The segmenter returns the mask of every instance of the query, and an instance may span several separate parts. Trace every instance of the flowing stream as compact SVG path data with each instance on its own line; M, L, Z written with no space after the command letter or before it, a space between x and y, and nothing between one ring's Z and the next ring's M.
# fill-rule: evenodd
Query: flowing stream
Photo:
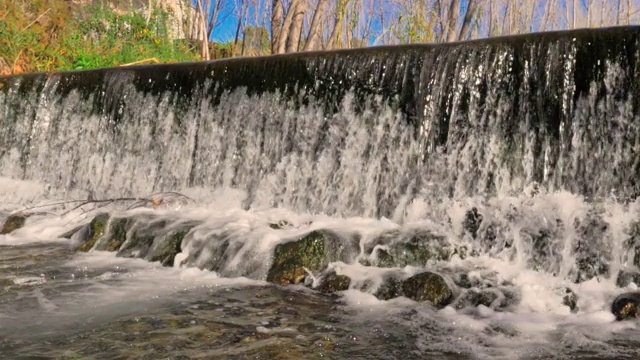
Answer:
M419 45L186 64L164 65L0 78L0 224L15 211L31 212L24 227L0 237L0 358L94 358L98 359L161 358L351 358L536 359L540 358L635 359L640 355L640 328L637 321L617 322L609 307L620 293L636 291L640 280L640 203L636 199L640 169L639 147L640 31L637 27L544 34L447 45ZM316 230L329 231L344 243L358 244L349 260L330 263L329 268L352 279L348 290L326 295L312 288L320 274L308 274L306 285L277 286L266 282L275 247ZM91 221L100 211L131 219L148 234L190 227L171 266L106 251L97 244L90 252L76 252L77 238L61 235ZM375 297L390 271L407 277L426 269L442 275L450 282L456 298L443 309L402 297L385 300ZM377 250L415 239L434 244L448 256L418 263L374 266ZM154 195L185 199L132 208L130 198ZM78 199L117 201L76 206Z

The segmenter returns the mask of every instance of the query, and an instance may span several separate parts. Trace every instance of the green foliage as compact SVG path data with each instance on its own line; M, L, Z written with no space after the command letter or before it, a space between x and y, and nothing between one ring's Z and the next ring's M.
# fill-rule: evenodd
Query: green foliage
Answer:
M171 16L165 11L158 9L147 19L147 14L137 11L117 11L104 4L96 5L73 5L63 0L32 0L30 1L0 1L0 74L40 71L83 69L124 65L141 61L158 62L192 61L199 59L197 50L187 42L171 39L170 32Z

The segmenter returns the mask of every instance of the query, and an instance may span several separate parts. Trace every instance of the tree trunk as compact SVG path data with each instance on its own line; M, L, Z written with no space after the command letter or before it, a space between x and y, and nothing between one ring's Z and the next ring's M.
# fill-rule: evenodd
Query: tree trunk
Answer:
M321 20L327 0L319 0L318 5L314 14L312 22L310 26L309 35L304 48L304 51L308 51L313 50L319 33L320 32Z
M472 22L474 18L476 11L477 2L474 0L468 0L467 7L462 25L458 36L458 40L467 40L469 37L469 29Z
M197 1L199 15L199 19L201 23L201 29L200 29L203 38L201 39L202 43L201 53L202 59L206 61L210 60L209 42L206 36L207 32L206 29L206 22L204 17L204 13L202 5L202 0Z
M456 40L456 34L457 20L460 10L460 0L451 0L448 17L447 40L448 42L452 42Z
M345 13L349 0L337 0L335 15L334 27L328 41L326 49L329 50L336 48L338 39L342 31L342 25Z
M286 47L292 24L296 10L297 6L298 8L298 3L303 0L292 0L289 9L286 14L283 24L282 28L279 35L278 42L277 53L281 54L286 52Z
M287 52L289 53L298 51L300 42L302 28L304 17L305 10L306 5L304 1L299 1L296 3L296 7L290 10L294 12L293 20L291 26L287 43Z
M218 16L221 8L222 2L221 0L216 0L215 3L208 12L210 15L210 20L207 27L208 31L207 32L207 38L209 38L210 39L213 33L217 19Z
M283 15L283 11L282 0L273 0L272 8L271 23L271 36L272 34L271 43L271 54L277 54L278 52L279 39L281 35L282 29Z

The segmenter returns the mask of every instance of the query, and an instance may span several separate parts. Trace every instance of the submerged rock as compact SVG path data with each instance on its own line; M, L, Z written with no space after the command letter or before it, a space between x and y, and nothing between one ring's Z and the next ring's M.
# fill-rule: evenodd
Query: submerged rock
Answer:
M617 286L622 288L626 287L632 283L635 283L636 285L640 285L640 272L634 271L624 271L624 270L619 272L617 277L616 280L616 284Z
M161 239L155 243L149 254L147 256L147 260L154 262L159 261L164 266L168 266L170 267L174 265L174 260L176 255L181 252L181 246L182 242L186 236L196 224L194 222L189 224L185 224L176 229L174 229Z
M102 251L118 251L122 245L127 239L127 233L134 222L131 218L111 218L108 224L108 231L102 239L95 244L94 249Z
M339 291L343 291L348 290L352 279L345 275L338 275L335 271L331 271L323 276L320 284L317 289L324 293L333 293Z
M465 232L471 236L471 238L476 239L478 235L478 230L479 230L483 220L483 216L479 212L477 208L473 207L472 209L466 212L465 217L463 221L463 228Z
M101 213L94 217L94 218L87 226L87 233L85 238L81 239L83 241L76 247L76 251L87 252L92 249L96 242L104 236L110 216L108 213Z
M410 230L412 231L402 232L396 230L390 231L381 235L365 246L365 251L369 256L368 260L365 258L362 262L365 266L390 267L403 267L408 265L415 266L424 266L430 261L448 260L455 251L453 247L447 240L445 236L439 235L425 229Z
M578 237L577 242L573 244L573 250L576 260L576 265L571 274L575 283L583 282L599 276L605 276L609 274L609 266L612 258L609 225L603 218L601 213L596 209L589 211L585 218L575 220L574 227Z
M454 295L452 290L444 278L437 274L430 272L423 272L410 277L402 282L402 289L405 296L416 301L427 301L438 307L442 307L446 306L452 302Z
M611 311L616 317L617 321L636 318L640 317L640 292L634 292L632 293L628 293L622 294L615 298L612 304Z
M563 300L562 304L568 307L572 313L577 312L578 310L577 304L578 298L577 294L567 287L565 290L565 295L563 296Z
M60 235L59 238L68 239L72 239L76 233L77 233L87 226L88 225L80 225Z
M28 215L17 213L19 214L13 214L8 217L5 221L3 225L0 229L0 235L8 234L18 229L23 227L28 217Z
M403 296L402 281L397 276L393 275L387 275L383 280L383 282L378 288L374 294L375 297L381 300L388 300L402 296Z
M499 295L495 289L488 289L482 290L475 288L467 290L460 296L455 300L454 307L459 310L469 307L476 307L482 305L493 309L497 306L494 305L498 299Z
M281 285L288 284L297 284L303 281L308 274L307 270L313 273L323 271L331 262L342 261L348 262L354 257L357 252L357 244L345 244L337 234L329 232L325 230L318 230L310 233L299 240L280 244L276 246L273 257L273 263L267 274L267 281Z

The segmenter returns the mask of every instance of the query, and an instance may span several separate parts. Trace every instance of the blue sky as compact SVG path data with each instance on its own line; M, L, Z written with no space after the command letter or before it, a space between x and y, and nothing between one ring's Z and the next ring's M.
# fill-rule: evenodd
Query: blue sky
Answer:
M237 27L237 18L235 6L241 2L238 0L221 0L223 2L221 14L218 17L218 23L212 35L211 40L218 42L224 42L231 41L234 39ZM465 12L468 0L461 0L461 13ZM556 6L563 8L565 5L566 0L559 0ZM578 1L579 6L584 6L583 1ZM195 4L197 0L191 0ZM482 1L492 1L490 0L479 0Z

